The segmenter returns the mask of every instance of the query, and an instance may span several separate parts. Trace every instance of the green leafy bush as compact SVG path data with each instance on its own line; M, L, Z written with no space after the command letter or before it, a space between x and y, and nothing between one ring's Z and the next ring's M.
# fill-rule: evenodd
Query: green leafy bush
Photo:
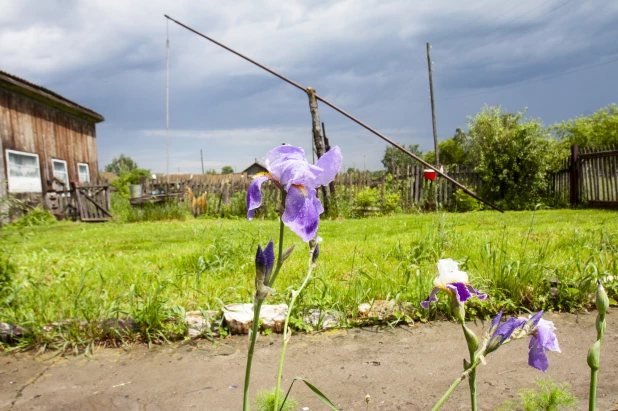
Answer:
M364 187L358 194L356 200L356 205L359 207L366 208L375 206L378 200L378 195L375 188Z
M588 116L582 116L555 124L550 129L558 139L562 141L564 146L567 148L574 144L583 147L594 147L618 144L618 106L614 103Z
M542 201L547 194L547 174L559 168L559 160L563 158L559 143L550 137L539 119L524 120L525 111L514 113L505 112L499 107L485 106L479 114L469 120L469 137L471 144L472 158L481 179L481 184L478 191L481 197L507 209L518 210L531 208Z
M382 211L385 213L392 213L396 212L399 206L400 202L400 195L397 193L392 193L385 196L384 203L382 207Z
M275 394L274 390L267 390L259 391L256 396L256 407L258 411L274 411L274 402ZM297 401L293 397L288 397L285 403L281 409L283 411L294 411L298 410L299 406ZM280 401L285 397L285 393L282 391L280 391Z
M11 223L8 227L15 228L20 228L29 227L50 225L56 223L57 221L53 214L47 210L46 210L40 205L29 210L23 210L24 214L19 218L15 221Z
M467 194L463 190L459 189L453 193L454 207L454 211L462 212L477 211L482 209L482 203Z
M570 393L570 385L567 383L556 384L551 377L545 380L538 379L534 381L538 387L537 389L522 389L518 391L519 400L507 400L497 411L556 411L577 410L578 399L574 395Z
M129 196L129 184L139 184L142 177L149 177L151 174L150 170L137 168L130 171L120 174L117 179L116 179L110 183L122 196L128 198Z

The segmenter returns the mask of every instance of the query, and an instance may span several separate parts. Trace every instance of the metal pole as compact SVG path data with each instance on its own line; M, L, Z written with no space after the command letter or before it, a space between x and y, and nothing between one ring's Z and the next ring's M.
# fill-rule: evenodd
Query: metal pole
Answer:
M503 212L500 208L487 201L480 198L468 188L443 172L435 166L428 163L424 160L384 135L343 110L332 103L316 94L314 94L315 98L364 128L382 139L414 159L425 166L436 171L436 173L454 184L472 197L498 211ZM274 71L230 48L186 25L166 15L165 17L179 25L208 40L240 57L267 71L290 84L307 93L309 92L306 88Z
M431 47L430 43L426 43L427 57L428 65L429 81L430 91L431 107L432 117L433 135L434 141L435 163L436 167L440 166L439 156L438 139L436 121L434 96L432 76L432 64L430 55L430 51Z
M169 181L169 44L170 46L169 37L169 20L167 23L168 28L167 29L166 52L166 176Z
M202 149L200 149L201 163L202 170L202 174L206 173L204 171L203 155L202 150Z

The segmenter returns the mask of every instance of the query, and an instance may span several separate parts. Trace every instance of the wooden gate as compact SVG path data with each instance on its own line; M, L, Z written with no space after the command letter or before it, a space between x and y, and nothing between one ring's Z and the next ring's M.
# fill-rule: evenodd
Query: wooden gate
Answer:
M615 146L595 148L580 148L572 146L571 167L571 203L575 205L581 202L587 203L590 207L618 208L618 150Z
M75 195L78 214L81 221L86 222L102 222L112 220L112 215L110 211L110 185L81 185L77 183L72 183L72 191Z

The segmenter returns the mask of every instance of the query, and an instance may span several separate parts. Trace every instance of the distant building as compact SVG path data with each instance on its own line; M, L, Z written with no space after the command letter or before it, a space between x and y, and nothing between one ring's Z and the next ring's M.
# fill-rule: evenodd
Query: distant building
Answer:
M104 121L103 116L63 97L47 89L10 74L0 71L0 198L8 191L9 194L28 194L38 197L52 189L54 181L61 182L68 186L71 181L86 183L96 181L98 166L95 124Z
M247 168L240 173L248 173L246 174L250 177L260 172L267 172L268 170L262 165L257 162L257 159L255 159L255 162Z

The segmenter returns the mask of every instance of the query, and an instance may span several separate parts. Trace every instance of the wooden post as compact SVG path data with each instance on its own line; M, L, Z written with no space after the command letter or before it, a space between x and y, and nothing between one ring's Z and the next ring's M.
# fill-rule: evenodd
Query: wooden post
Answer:
M200 149L201 162L202 174L204 174L205 173L203 160L203 156L202 149Z
M431 46L430 43L426 43L427 56L429 77L430 93L431 104L432 118L433 133L434 141L434 148L436 161L435 162L436 167L439 167L440 163L439 158L438 139L437 132L435 111L434 92L433 93L432 70L432 64L430 54L430 50Z
M315 91L313 88L309 87L306 89L309 101L309 106L312 119L312 131L316 152L318 159L325 154L325 148L323 138L321 134L321 131L317 100L315 96ZM322 186L323 200L325 213L328 213L330 204L330 187L326 186Z
M576 206L580 203L579 186L579 160L578 156L579 152L577 145L572 145L571 148L570 183L570 204L572 207Z
M7 175L5 164L5 155L4 153L2 139L0 139L0 226L8 224L9 220L9 210L7 198L8 192L8 182L5 176Z

